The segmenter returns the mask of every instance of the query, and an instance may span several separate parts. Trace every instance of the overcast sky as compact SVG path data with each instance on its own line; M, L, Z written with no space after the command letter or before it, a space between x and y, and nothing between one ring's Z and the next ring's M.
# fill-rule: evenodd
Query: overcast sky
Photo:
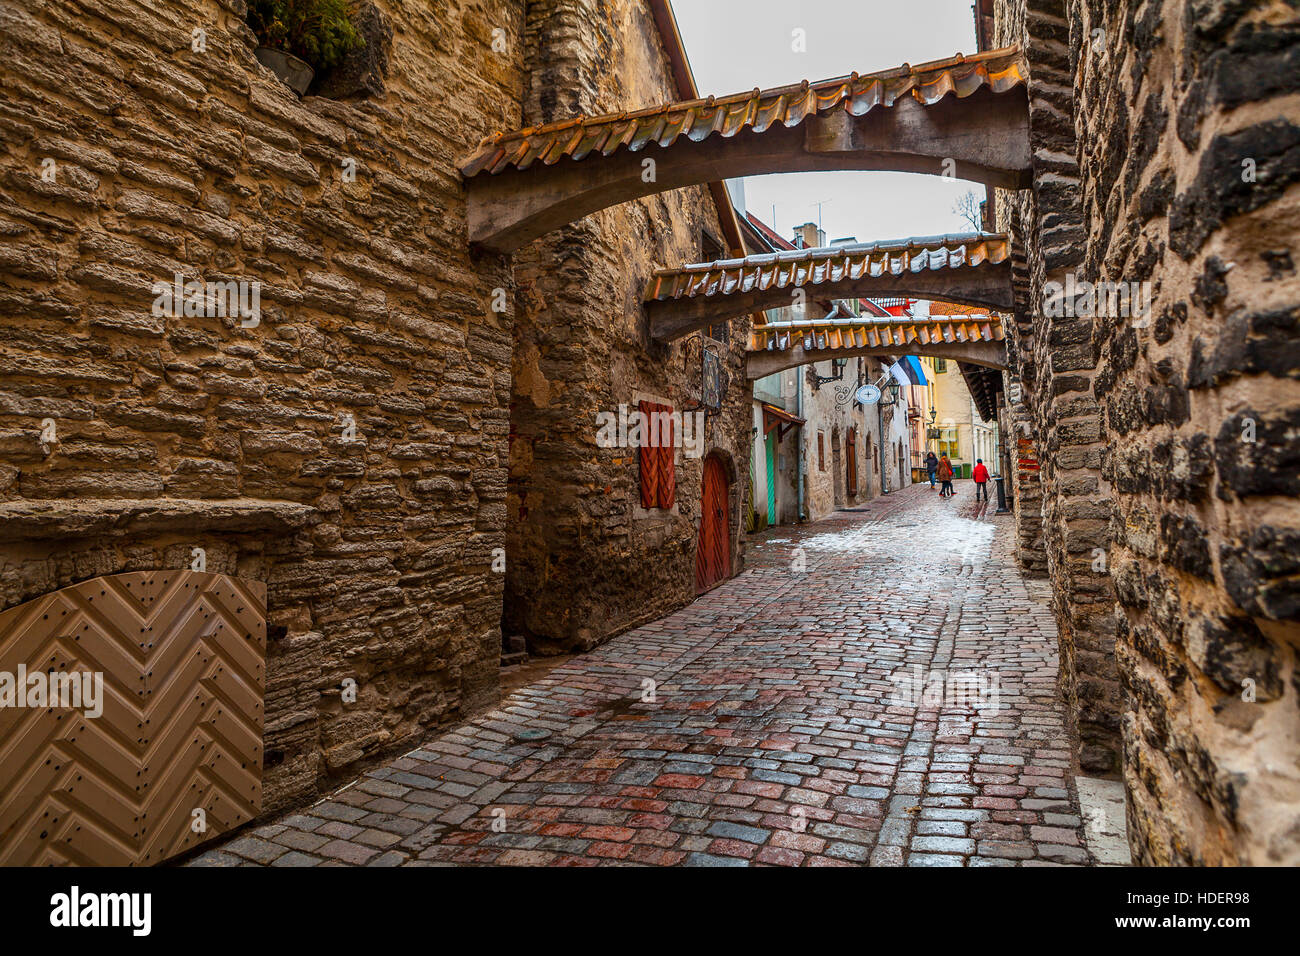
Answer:
M976 51L971 0L673 0L673 7L701 96L719 95L878 70ZM775 206L775 229L788 239L795 225L818 220L817 202L825 200L820 216L829 241L851 236L863 241L971 231L971 226L951 210L956 198L973 187L983 199L983 187L933 176L882 172L785 173L745 179L747 209L771 225ZM805 30L806 52L793 51L795 29Z

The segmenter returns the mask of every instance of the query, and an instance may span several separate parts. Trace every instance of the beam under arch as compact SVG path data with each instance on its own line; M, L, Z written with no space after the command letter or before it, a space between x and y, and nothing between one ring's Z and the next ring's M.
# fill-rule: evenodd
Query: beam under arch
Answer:
M904 354L947 359L1000 370L1007 367L1001 320L995 316L971 315L881 320L846 319L785 322L755 327L751 333L746 365L746 378L752 381L790 368L822 361L862 356L896 356Z
M863 347L847 349L806 350L801 347L780 352L749 353L746 367L746 379L752 381L792 368L829 360L857 357L894 357L903 354L947 359L999 370L1006 369L1005 353L1001 345L975 344L933 345L902 350L896 347Z
M1004 234L969 234L803 249L657 271L648 285L646 307L652 337L668 342L724 319L768 309L785 307L809 300L908 297L949 302L985 312L1010 312L1014 305L1010 243Z
M461 166L468 193L469 239L478 246L506 254L541 235L609 206L671 189L737 177L782 172L838 170L889 170L943 175L1011 189L1027 187L1031 180L1026 69L1018 48L1010 48L863 75L665 105L637 111L574 119L488 138Z

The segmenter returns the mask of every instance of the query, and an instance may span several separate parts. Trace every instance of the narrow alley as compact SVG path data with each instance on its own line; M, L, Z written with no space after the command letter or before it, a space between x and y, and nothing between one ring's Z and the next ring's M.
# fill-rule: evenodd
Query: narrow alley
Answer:
M923 483L800 528L777 528L751 539L747 570L680 611L575 658L502 700L499 707L422 745L311 807L245 833L190 860L191 865L783 865L1036 865L1093 863L1085 844L1056 678L1056 635L1046 583L1023 579L1012 556L1013 520L974 502L970 483L959 483L958 497L944 502ZM893 674L973 672L996 690L994 698L901 700Z

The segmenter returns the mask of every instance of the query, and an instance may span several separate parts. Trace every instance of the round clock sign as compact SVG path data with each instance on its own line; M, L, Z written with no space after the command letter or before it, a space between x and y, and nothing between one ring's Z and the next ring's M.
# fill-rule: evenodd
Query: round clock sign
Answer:
M855 394L855 398L857 402L863 405L871 405L878 402L881 396L881 392L879 388L872 384L865 384L859 388Z

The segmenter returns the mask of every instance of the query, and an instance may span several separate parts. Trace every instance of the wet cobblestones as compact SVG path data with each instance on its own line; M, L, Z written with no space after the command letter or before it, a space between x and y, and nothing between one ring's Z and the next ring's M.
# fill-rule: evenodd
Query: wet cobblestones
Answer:
M216 846L190 861L190 865L571 865L991 866L1087 864L1060 700L1055 693L1056 637L1045 583L1023 580L1012 559L1012 519L992 516L963 482L956 499L945 501L919 485L803 528L776 528L751 540L748 570L681 611L615 639L503 699L500 706L369 773L322 802ZM899 702L891 675L964 672L997 678L997 710L985 709L986 700Z

